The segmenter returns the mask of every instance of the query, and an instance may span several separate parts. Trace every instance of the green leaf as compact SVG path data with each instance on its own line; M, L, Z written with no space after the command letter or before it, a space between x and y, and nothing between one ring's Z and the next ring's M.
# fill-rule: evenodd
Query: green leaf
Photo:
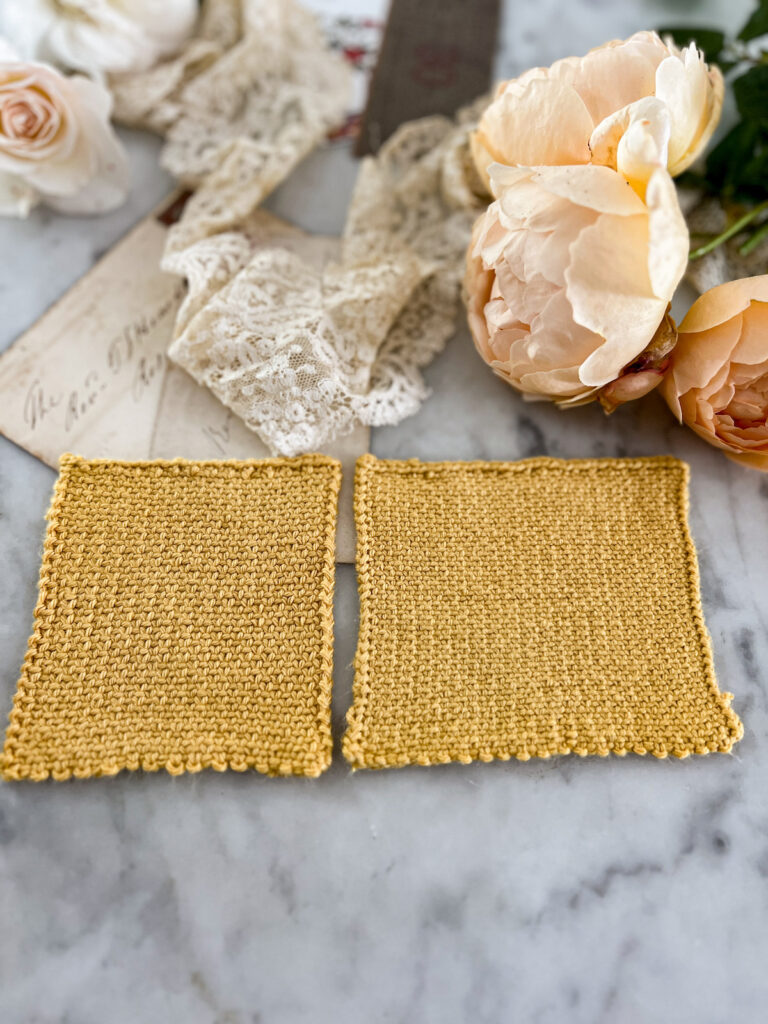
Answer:
M768 196L768 128L758 123L742 121L735 126L710 153L706 162L706 180L711 191L733 200L749 202L761 201Z
M706 163L707 179L715 192L726 190L733 185L745 163L751 157L760 127L742 121L735 125L709 154Z
M717 29L701 27L673 27L658 28L657 33L663 37L671 36L676 45L681 47L686 46L693 41L703 53L707 62L714 62L722 51L725 43L725 33Z
M709 184L707 176L699 171L689 169L676 176L675 181L678 186L684 188L696 189L707 188Z
M744 74L733 81L733 88L738 110L745 121L768 122L768 65L758 65L751 68Z
M752 14L737 36L738 39L746 42L768 33L768 0L760 0L757 8Z
M762 146L756 146L751 158L746 164L739 178L739 186L741 193L756 197L768 195L768 139L762 139Z

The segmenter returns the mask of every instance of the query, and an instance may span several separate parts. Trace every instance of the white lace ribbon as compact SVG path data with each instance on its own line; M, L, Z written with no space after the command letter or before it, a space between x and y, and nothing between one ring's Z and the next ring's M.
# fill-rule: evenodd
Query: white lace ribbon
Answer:
M257 186L246 194L229 180L226 162L204 182L169 235L163 267L188 278L190 292L178 318L169 356L242 418L274 452L288 455L314 450L360 422L371 425L394 424L416 411L427 393L420 371L443 346L454 329L465 252L473 221L482 202L474 193L467 151L467 114L456 123L439 116L405 124L375 157L362 162L342 242L340 258L330 263L311 259L296 245L293 252L279 239L265 240L254 227Z

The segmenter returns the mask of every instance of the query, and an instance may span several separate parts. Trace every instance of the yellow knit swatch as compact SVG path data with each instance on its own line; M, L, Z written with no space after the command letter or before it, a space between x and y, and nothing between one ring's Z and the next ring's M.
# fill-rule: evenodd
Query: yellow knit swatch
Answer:
M342 749L353 767L375 768L460 761L542 757L559 754L651 753L659 757L729 750L742 734L741 722L730 708L731 695L718 692L700 601L697 559L687 524L687 466L672 458L615 459L572 461L541 458L512 463L433 463L381 461L366 455L358 461L355 501L360 617L354 696Z
M84 459L65 454L49 515L34 627L10 719L2 762L3 775L8 779L112 775L123 769L166 770L173 774L205 768L245 770L250 767L271 775L320 775L331 759L332 606L336 507L341 474L339 462L322 456L257 461L189 462L181 460L138 463Z

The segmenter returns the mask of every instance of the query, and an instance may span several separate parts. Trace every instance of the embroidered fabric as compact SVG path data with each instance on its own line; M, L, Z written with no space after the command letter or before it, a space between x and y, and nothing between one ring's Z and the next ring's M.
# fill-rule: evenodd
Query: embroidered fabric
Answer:
M350 87L350 72L343 59L330 51L314 15L292 0L206 0L196 34L179 55L143 73L112 76L110 82L115 102L115 117L124 123L151 129L167 135L160 162L183 184L194 188L224 161L228 163L227 182L248 181L250 195L266 196L327 133L344 119Z
M454 328L466 248L474 219L482 205L467 148L468 129L476 116L474 108L461 113L456 122L438 116L405 124L374 156L362 162L337 260L326 264L280 242L269 245L253 229L260 189L251 187L235 150L191 198L179 223L170 231L162 267L187 278L189 291L177 321L169 356L211 390L252 428L275 453L292 454L314 450L359 422L371 425L392 424L415 412L427 393L420 371L444 345Z

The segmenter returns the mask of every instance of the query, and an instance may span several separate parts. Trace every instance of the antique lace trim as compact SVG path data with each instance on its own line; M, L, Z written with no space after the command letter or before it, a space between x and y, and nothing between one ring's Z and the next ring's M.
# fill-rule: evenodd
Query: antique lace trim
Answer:
M313 15L293 0L205 0L195 35L177 57L141 74L111 76L118 119L166 134L162 162L182 183L198 189L169 235L163 267L186 278L190 289L177 318L170 356L244 419L276 453L311 451L359 422L374 425L394 423L415 411L427 393L420 372L453 332L464 255L472 220L482 205L466 136L480 109L463 112L456 123L438 116L406 125L372 158L362 163L339 253L268 220L257 207L344 115L350 71L328 48Z
M197 33L178 56L142 73L111 76L116 118L130 125L149 128L167 135L160 162L183 184L195 187L224 161L229 165L224 180L249 183L249 202L261 201L327 133L344 119L350 86L350 71L342 59L330 51L314 15L292 0L206 0Z
M464 256L473 220L481 206L467 156L467 127L475 113L469 110L455 122L439 116L405 124L376 155L362 163L337 261L308 258L301 245L286 246L285 239L268 240L254 227L260 195L238 173L243 164L229 158L204 182L169 235L163 268L187 277L190 292L180 312L169 353L171 358L207 386L277 453L293 454L318 448L359 421L372 425L394 424L415 411L427 393L420 371L442 347L454 328Z

